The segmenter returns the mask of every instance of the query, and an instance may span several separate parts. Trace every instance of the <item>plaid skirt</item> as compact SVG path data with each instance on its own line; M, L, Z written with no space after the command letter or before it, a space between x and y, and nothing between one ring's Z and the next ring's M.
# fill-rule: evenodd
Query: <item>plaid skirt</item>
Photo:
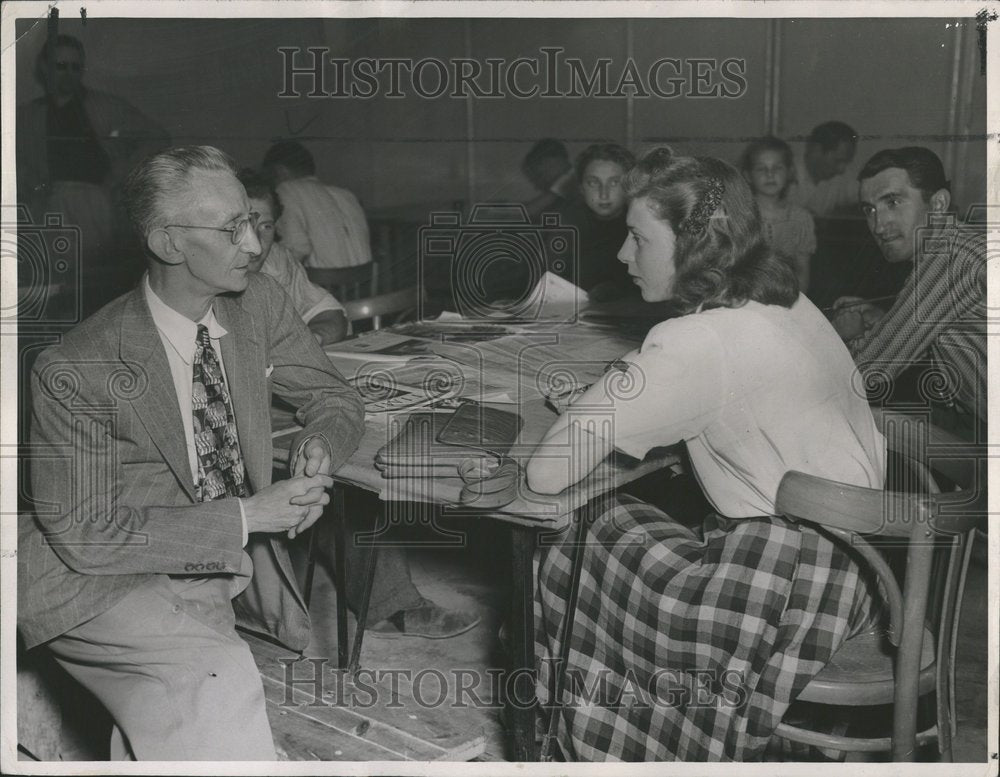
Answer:
M567 758L586 761L623 760L745 761L759 759L789 705L848 637L870 624L875 583L861 572L851 549L809 526L775 517L733 520L710 514L699 536L655 508L626 496L592 502L583 552L583 566L563 690L558 740ZM537 695L544 708L553 694L553 679L560 665L562 625L569 597L575 526L550 536L536 557L535 636Z

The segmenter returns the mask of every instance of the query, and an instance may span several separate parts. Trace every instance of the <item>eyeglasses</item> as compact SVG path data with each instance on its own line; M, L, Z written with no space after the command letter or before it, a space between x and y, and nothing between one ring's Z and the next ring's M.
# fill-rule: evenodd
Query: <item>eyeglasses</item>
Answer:
M73 62L56 62L55 66L58 71L71 71L75 73L81 73L83 69L83 65L81 63Z
M255 228L260 217L260 213L252 212L249 215L241 219L231 227L218 227L199 225L171 224L166 225L162 228L176 227L179 228L208 230L229 233L233 245L239 245L247 233L248 228Z

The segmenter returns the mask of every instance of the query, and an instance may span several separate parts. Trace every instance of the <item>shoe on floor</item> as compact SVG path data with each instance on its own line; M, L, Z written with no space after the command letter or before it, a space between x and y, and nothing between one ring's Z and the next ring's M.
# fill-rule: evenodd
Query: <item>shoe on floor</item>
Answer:
M480 622L480 616L470 611L458 609L451 610L443 608L430 600L424 599L421 605L411 609L400 611L368 628L367 633L375 637L387 638L418 637L433 639L451 638L470 630Z

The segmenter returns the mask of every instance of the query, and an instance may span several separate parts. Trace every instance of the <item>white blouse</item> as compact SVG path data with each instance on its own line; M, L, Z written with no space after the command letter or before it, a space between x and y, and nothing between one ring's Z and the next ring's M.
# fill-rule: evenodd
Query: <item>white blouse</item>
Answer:
M623 357L628 372L611 371L604 379L614 405L606 410L574 407L569 411L586 424L590 415L596 429L611 428L615 448L641 459L651 448L686 441L695 473L708 499L721 514L735 518L774 514L777 488L786 471L797 470L855 485L882 488L885 468L885 440L875 426L859 374L846 348L823 314L802 294L792 308L750 302L739 308L720 308L668 320L652 328L640 349Z

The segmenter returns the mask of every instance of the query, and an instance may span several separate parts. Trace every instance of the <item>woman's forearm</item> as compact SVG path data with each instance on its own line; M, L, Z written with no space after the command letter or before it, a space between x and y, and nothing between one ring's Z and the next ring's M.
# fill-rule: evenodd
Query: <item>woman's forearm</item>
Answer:
M525 470L529 487L538 494L557 494L585 478L605 459L612 449L610 422L595 421L594 416L577 414L570 411L558 419L537 447Z

